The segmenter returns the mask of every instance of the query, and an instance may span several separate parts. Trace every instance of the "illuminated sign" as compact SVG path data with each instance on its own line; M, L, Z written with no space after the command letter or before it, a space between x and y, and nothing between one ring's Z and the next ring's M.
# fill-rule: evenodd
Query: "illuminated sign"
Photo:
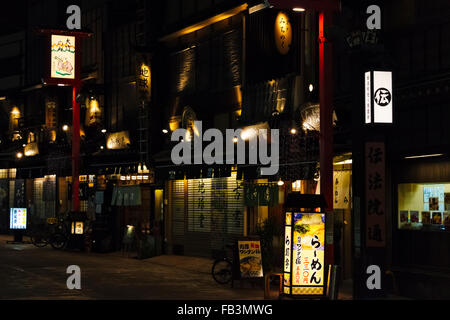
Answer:
M261 250L261 246L260 241L238 241L239 253L239 260L241 276L243 278L259 278L264 276L263 273L262 261Z
M288 16L284 12L280 12L276 17L275 26L275 41L278 52L283 55L287 54L289 52L292 41L292 29L290 21Z
M84 223L82 222L72 222L71 228L71 232L72 234L81 235L84 233Z
M126 130L122 132L118 132L109 134L107 138L107 148L111 150L117 150L129 148L128 147L131 142L130 141L129 134Z
M74 80L76 67L75 63L76 57L76 53L75 42L76 40L74 36L52 35L51 38L51 78L60 79L67 79Z
M392 76L392 72L386 71L373 71L365 73L365 124L393 124L393 99Z
M13 230L25 230L27 227L27 209L21 208L11 208L10 211L10 229Z
M319 213L298 213L286 212L285 239L284 266L284 273L283 290L284 294L295 296L320 296L325 295L325 214Z
M145 101L150 99L151 93L151 70L149 66L145 64L142 64L139 69L139 75L137 81L137 88L141 99Z

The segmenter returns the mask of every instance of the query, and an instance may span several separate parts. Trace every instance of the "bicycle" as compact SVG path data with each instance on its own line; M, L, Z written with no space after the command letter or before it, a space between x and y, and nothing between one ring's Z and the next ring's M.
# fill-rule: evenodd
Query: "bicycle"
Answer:
M230 283L233 279L234 272L234 268L233 259L228 257L224 257L214 261L211 271L212 276L215 281L220 284L223 285ZM225 247L232 249L232 253L236 249L236 245L228 245Z
M45 247L49 244L56 250L60 250L64 248L68 242L67 231L67 227L65 224L65 219L59 218L48 218L45 223L40 223L35 226L32 231L30 237L32 244L39 248Z

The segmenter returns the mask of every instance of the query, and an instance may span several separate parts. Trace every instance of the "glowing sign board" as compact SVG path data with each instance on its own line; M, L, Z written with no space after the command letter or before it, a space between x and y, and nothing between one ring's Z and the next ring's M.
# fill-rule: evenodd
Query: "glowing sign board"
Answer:
M365 73L365 124L393 124L393 95L392 76L392 72L388 71L373 71Z
M10 229L13 230L25 230L27 227L27 209L21 208L11 208L10 211Z
M149 66L143 63L140 67L139 70L139 75L137 81L137 86L139 94L141 99L145 101L149 100L151 96L151 70Z
M325 290L325 214L321 213L298 213L286 212L285 239L285 248L283 292L288 295L295 296L324 296Z
M73 36L56 35L52 35L51 38L51 75L50 73L51 78L60 79L64 79L75 80L76 71L76 67L75 63L76 59L76 43L75 45L76 38Z
M258 278L263 277L263 272L261 250L261 246L260 241L238 241L239 253L239 260L241 276L243 278Z
M281 12L276 16L275 27L275 41L277 49L280 54L285 55L289 52L292 42L292 27L289 18L285 12Z

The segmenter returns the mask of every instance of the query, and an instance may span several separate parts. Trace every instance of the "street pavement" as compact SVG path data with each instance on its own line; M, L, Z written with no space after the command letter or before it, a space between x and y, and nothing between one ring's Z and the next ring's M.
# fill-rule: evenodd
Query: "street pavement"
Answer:
M253 287L248 283L235 282L235 287L218 285L212 278L210 272L213 260L200 258L173 256L162 256L144 260L138 260L121 253L102 254L68 251L56 251L49 246L45 248L37 248L30 244L6 244L7 240L12 240L12 236L6 236L0 235L0 300L6 300L93 300L237 300L261 300L265 297L263 287ZM66 284L67 278L71 275L66 273L67 269L70 265L78 265L81 270L81 290L69 290Z

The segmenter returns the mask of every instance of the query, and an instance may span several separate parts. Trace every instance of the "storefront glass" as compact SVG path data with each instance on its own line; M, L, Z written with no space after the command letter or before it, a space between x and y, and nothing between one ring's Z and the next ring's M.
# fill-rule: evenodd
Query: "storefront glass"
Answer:
M398 185L398 229L424 230L437 231L446 230L450 230L450 183L408 183Z

